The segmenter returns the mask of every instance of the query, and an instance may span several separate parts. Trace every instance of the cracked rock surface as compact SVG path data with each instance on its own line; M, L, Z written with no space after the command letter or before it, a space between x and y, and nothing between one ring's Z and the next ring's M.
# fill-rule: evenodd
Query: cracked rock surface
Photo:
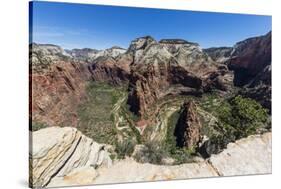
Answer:
M112 162L110 155L110 146L96 143L91 139L85 136L75 128L66 127L62 128L58 127L51 127L34 132L32 138L35 142L31 151L33 159L31 162L32 170L30 179L34 187L43 187L96 184L149 181L179 179L225 176L252 174L266 174L271 173L271 133L267 133L260 135L255 135L239 140L234 143L230 143L224 151L205 160L200 158L194 163L188 163L174 166L160 165L155 165L147 163L141 164L130 158L119 160Z
M30 151L32 159L30 163L32 169L30 180L34 187L43 187L49 184L51 180L55 177L63 177L69 174L73 174L74 170L83 168L87 167L89 169L95 168L101 166L109 166L112 162L107 151L108 146L96 143L91 139L81 134L81 132L74 128L68 127L61 128L57 127L50 127L33 133L32 140L37 142L32 144L31 153Z

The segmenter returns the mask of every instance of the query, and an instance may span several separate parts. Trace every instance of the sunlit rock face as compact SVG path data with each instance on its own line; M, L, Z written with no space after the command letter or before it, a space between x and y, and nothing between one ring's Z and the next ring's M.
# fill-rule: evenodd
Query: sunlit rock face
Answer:
M134 58L131 68L132 75L130 79L128 104L131 105L131 111L143 117L148 105L155 103L155 101L169 94L169 89L173 86L181 86L176 89L178 90L173 90L173 94L189 94L198 95L216 88L223 90L226 90L227 86L226 85L227 81L222 78L229 72L226 66L224 66L215 62L205 53L201 49L198 44L178 39L163 39L158 42L150 37L145 37L143 38L139 38L133 41L127 53L132 54Z
M81 132L74 128L68 127L61 128L59 127L48 127L50 128L42 129L39 131L33 132L31 137L34 142L30 150L31 155L32 159L30 159L31 171L30 176L30 183L35 187L44 187L48 185L54 177L64 177L67 175L72 174L79 169L81 175L81 170L85 170L86 167L89 173L89 169L93 173L95 173L95 168L102 166L110 166L112 162L109 156L107 149L111 147L105 145L99 144L95 142L91 139L83 135ZM79 183L77 180L77 184Z
M213 48L204 49L203 51L211 57L213 61L224 64L227 64L233 50L233 48L231 47L211 47Z
M50 127L32 133L32 138L35 142L31 149L30 154L34 158L31 160L31 182L34 187L70 186L96 184L149 181L195 178L222 176L228 176L250 174L266 174L271 173L271 133L267 133L260 135L255 135L239 140L234 143L230 143L224 151L205 160L199 158L193 163L188 163L174 166L168 165L155 165L147 163L138 163L132 159L128 158L122 160L112 161L110 155L112 152L111 146L97 143L82 134L74 128L67 127L63 128L57 127Z

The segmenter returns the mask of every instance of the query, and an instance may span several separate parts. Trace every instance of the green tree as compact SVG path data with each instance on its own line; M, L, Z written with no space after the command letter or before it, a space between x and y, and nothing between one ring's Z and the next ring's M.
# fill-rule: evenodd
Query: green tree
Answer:
M218 111L219 111L219 118L221 121L226 132L227 133L232 132L230 133L234 134L236 139L249 136L250 135L255 134L257 130L266 124L268 120L268 115L267 110L262 107L258 102L249 98L243 98L243 97L239 95L229 100L229 105L225 105L220 107Z

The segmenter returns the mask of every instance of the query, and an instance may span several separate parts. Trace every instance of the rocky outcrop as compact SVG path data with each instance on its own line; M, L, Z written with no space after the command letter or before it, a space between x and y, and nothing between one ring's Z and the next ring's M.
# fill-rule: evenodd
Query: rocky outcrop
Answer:
M131 65L131 72L132 74L130 79L128 103L131 107L131 111L143 117L148 107L153 104L159 99L169 94L170 88L173 87L173 94L186 94L199 95L210 90L215 89L226 90L227 86L222 78L228 71L227 67L213 62L210 57L202 51L198 44L176 39L166 39L159 42L148 36L147 37L139 38L133 41L128 50L127 53L133 56L133 62Z
M71 57L65 50L58 46L50 44L39 44L33 43L29 45L29 53L30 61L29 59L30 65L30 67L33 71L40 72L43 70L47 69L50 65L59 61L69 60Z
M91 139L83 135L79 131L74 128L67 127L63 128L55 127L50 127L33 133L31 134L30 138L33 143L30 149L30 185L33 187L44 187L48 185L54 177L62 177L74 179L78 185L82 180L85 185L87 180L90 183L88 179L92 178L95 174L96 167L106 166L110 166L112 162L110 158L107 150L109 146L96 143ZM83 174L89 176L88 178L83 178Z
M172 166L162 165L155 165L147 163L141 164L132 159L128 158L112 162L109 156L110 147L102 144L98 144L83 135L74 128L67 128L51 127L35 132L33 132L31 138L34 142L30 154L32 158L31 163L30 181L34 187L40 187L45 186L50 187L98 184L149 181L181 179L210 177L219 176L228 176L248 174L266 174L271 173L271 133L267 133L260 135L250 136L244 139L239 140L234 143L230 143L224 151L216 155L212 155L208 160L197 158L196 162Z
M228 144L227 148L221 153L213 156L209 159L205 160L198 158L196 163L191 163L172 166L159 166L146 163L144 164L137 163L132 160L126 160L117 162L110 169L101 169L99 178L98 176L94 183L109 183L132 182L166 180L178 179L199 178L221 176L247 175L254 174L270 174L272 170L271 143L271 133L264 133L266 134L250 136L244 139L239 140L234 143Z
M271 133L267 133L260 135L255 135L239 140L234 143L230 143L227 145L227 149L216 155L212 155L208 161L212 166L216 169L220 176L248 175L251 174L266 174L271 173L272 169L272 144Z
M198 145L201 139L201 130L202 128L199 117L197 113L197 107L194 101L184 102L182 109L182 112L176 125L176 127L174 133L176 137L177 146L182 147L192 148L196 148Z

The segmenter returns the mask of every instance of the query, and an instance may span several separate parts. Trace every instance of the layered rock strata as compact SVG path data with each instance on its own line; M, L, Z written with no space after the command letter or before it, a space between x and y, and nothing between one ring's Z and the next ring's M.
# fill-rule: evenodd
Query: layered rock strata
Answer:
M33 133L30 137L32 144L30 151L30 185L34 187L44 187L48 185L54 177L62 177L76 173L79 169L80 173L83 169L87 169L87 174L90 170L94 174L96 168L102 166L111 166L112 161L107 150L110 146L99 144L90 139L74 128L68 127L61 128L57 127L50 127Z
M110 156L111 150L109 146L98 144L83 135L74 128L68 128L50 127L33 133L32 139L37 142L33 146L30 152L33 158L31 161L31 176L30 180L34 187L48 186L46 187L59 186L114 183L131 182L150 181L207 177L222 176L227 176L251 174L266 174L271 173L271 133L267 133L260 135L255 135L239 140L234 143L230 143L224 151L205 160L198 158L195 163L190 163L172 166L156 165L146 163L142 164L136 162L132 159L128 158L121 160L111 161Z

